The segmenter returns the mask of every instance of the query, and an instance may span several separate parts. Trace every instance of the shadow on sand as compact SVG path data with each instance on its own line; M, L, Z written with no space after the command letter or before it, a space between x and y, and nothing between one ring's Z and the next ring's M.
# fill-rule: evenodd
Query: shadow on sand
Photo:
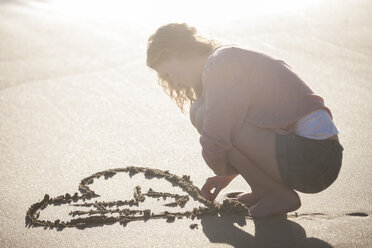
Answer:
M234 247L248 247L271 248L277 247L284 248L296 248L300 247L313 248L331 248L332 246L324 241L316 238L307 238L304 228L299 224L292 221L288 220L286 215L282 215L258 220L253 220L255 228L255 232L254 236L248 233L234 225L236 222L239 226L243 226L247 224L246 220L244 216L230 216L205 216L201 218L202 229L205 234L211 243L224 243L232 245Z

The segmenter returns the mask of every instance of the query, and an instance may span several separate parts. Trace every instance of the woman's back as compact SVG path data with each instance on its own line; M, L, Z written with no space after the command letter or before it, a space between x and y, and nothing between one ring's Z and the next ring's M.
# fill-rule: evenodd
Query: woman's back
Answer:
M239 104L236 106L230 106L228 110L241 112L244 108L244 115L239 117L259 127L273 129L278 133L287 133L292 131L292 125L298 120L313 111L318 109L322 109L328 112L332 116L331 111L325 106L322 98L314 93L291 69L285 62L273 58L264 54L247 50L233 45L226 45L215 49L209 57L204 68L203 79L203 95L213 95L205 104L210 106L205 109L215 111L211 108L218 108L218 104ZM225 115L221 111L220 115ZM240 120L231 120L233 122ZM242 100L237 101L237 98Z

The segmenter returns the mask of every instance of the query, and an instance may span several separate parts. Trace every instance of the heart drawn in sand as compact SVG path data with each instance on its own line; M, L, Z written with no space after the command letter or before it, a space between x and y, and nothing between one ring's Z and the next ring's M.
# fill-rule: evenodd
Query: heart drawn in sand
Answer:
M131 167L111 169L99 172L92 175L81 180L79 187L80 194L77 192L72 195L68 193L52 198L47 193L41 201L33 204L26 213L26 225L31 226L42 226L46 228L53 228L62 229L66 227L72 227L83 228L91 226L110 224L118 222L124 225L131 221L165 218L169 222L173 221L177 218L199 218L203 215L214 215L226 213L241 214L248 215L248 208L236 200L230 199L224 200L222 205L215 202L211 202L202 197L198 188L192 182L188 176L179 177L166 171L142 167ZM87 186L93 184L94 180L102 176L109 179L119 173L127 173L131 176L142 172L148 180L152 178L164 179L186 192L186 195L175 194L155 191L150 188L147 193L142 193L140 185L134 188L133 198L128 200L104 201L90 201L94 198L101 197ZM169 207L184 207L191 197L196 201L204 205L188 211L182 211L174 212L166 211L158 213L154 213L151 209L134 209L129 207L138 207L141 203L145 201L146 197L157 198L173 198L173 201L163 205ZM80 210L72 211L68 214L73 217L69 221L53 220L39 220L40 213L50 205L58 206L63 205L74 207L91 208L88 210ZM193 224L191 228L196 227Z

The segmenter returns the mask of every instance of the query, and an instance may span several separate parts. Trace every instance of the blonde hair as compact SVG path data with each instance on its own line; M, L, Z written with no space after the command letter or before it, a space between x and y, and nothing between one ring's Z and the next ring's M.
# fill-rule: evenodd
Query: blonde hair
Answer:
M171 57L175 57L180 59L184 59L209 54L212 50L220 45L220 43L213 39L209 39L198 33L195 27L189 26L185 23L172 23L162 26L153 34L148 38L147 53L147 66L155 70L155 68L163 62ZM158 73L158 83L177 105L184 114L187 105L191 105L202 93L202 86L201 84L195 87L177 87L174 83L167 79L161 77Z

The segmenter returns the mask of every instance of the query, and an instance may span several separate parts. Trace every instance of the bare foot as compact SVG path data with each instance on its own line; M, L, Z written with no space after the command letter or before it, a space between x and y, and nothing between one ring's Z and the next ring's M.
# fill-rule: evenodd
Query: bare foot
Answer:
M265 196L265 193L263 192L251 192L253 193L248 193L242 194L239 196L238 196L237 200L243 203L248 207L250 207L254 205L261 199Z
M240 191L236 192L235 191L233 192L229 192L225 194L225 197L233 199L235 199L240 195L244 193L245 192L238 192Z
M261 199L253 206L250 209L250 213L253 218L260 218L267 217L273 215L281 214L291 212L297 210L301 206L301 202L299 197L297 193L292 191L285 196L274 195L270 194L266 195Z

